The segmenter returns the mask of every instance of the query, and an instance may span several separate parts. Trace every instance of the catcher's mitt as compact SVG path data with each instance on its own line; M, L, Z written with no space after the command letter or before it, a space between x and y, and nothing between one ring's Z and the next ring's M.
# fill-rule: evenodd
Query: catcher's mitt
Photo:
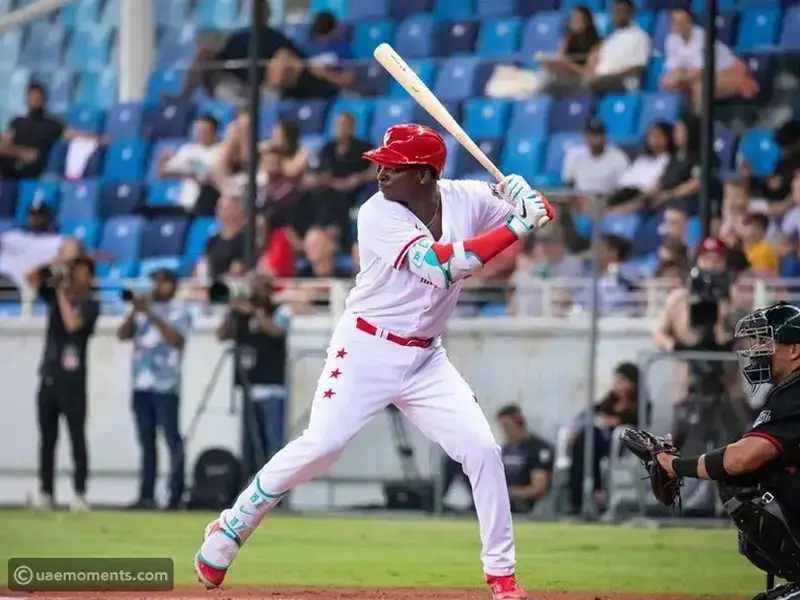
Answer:
M667 438L656 436L646 431L630 428L626 428L620 435L621 442L635 455L641 460L649 475L652 491L657 500L664 505L671 508L680 504L680 488L682 484L682 478L672 478L656 459L656 455L663 453L679 456L677 448Z

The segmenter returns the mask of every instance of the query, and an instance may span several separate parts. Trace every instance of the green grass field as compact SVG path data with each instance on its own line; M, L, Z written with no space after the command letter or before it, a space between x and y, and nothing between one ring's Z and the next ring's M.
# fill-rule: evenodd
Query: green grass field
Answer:
M243 550L225 582L231 586L298 585L304 586L447 587L482 586L477 524L471 521L429 520L385 520L373 518L277 516L265 522ZM521 582L531 589L670 594L731 594L749 596L762 589L764 576L737 554L735 533L731 530L649 530L587 525L559 525L525 522L516 525L518 572ZM194 583L191 561L210 515L191 513L138 513L98 512L76 515L65 513L36 514L19 511L0 511L0 557L4 562L11 557L170 557L175 560L177 584ZM7 583L6 568L0 569L0 588Z

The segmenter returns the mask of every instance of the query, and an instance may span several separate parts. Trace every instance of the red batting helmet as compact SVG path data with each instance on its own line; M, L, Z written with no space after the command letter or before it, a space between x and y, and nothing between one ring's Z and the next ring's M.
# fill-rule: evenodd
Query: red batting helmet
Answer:
M361 155L366 159L380 166L391 168L416 165L433 167L439 177L445 166L447 151L444 139L435 131L428 127L416 124L400 124L388 128L382 140L381 146Z

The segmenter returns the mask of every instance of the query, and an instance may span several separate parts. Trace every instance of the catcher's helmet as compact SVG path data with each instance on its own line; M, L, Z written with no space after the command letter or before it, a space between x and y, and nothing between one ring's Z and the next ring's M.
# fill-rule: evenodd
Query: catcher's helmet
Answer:
M775 350L775 344L800 344L800 308L785 302L780 302L764 308L753 311L739 320L734 331L734 346L741 365L743 374L749 383L754 386L771 382L771 358Z
M428 166L434 169L437 176L441 176L447 157L447 149L443 138L435 131L428 127L416 124L400 124L388 128L379 147L362 154L364 158L378 165L390 168L405 166Z

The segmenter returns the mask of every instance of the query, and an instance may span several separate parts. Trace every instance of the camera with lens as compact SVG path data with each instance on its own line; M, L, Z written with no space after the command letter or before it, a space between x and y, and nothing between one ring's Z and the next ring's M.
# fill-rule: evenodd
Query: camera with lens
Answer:
M728 298L731 284L730 278L726 272L704 271L696 267L691 270L689 276L688 289L690 294L689 315L690 326L701 331L712 330L719 319L719 300Z
M211 304L226 304L232 301L237 301L250 300L252 296L252 287L250 281L244 280L235 280L226 282L221 280L217 280L212 283L208 290L208 299Z
M120 293L120 297L122 301L127 302L131 302L137 298L151 298L151 295L149 291L144 292L135 290L130 288L124 288Z
M41 299L46 302L52 301L55 297L55 287L60 284L69 285L69 279L71 264L52 264L41 267L38 272L39 285L38 286L38 294Z

